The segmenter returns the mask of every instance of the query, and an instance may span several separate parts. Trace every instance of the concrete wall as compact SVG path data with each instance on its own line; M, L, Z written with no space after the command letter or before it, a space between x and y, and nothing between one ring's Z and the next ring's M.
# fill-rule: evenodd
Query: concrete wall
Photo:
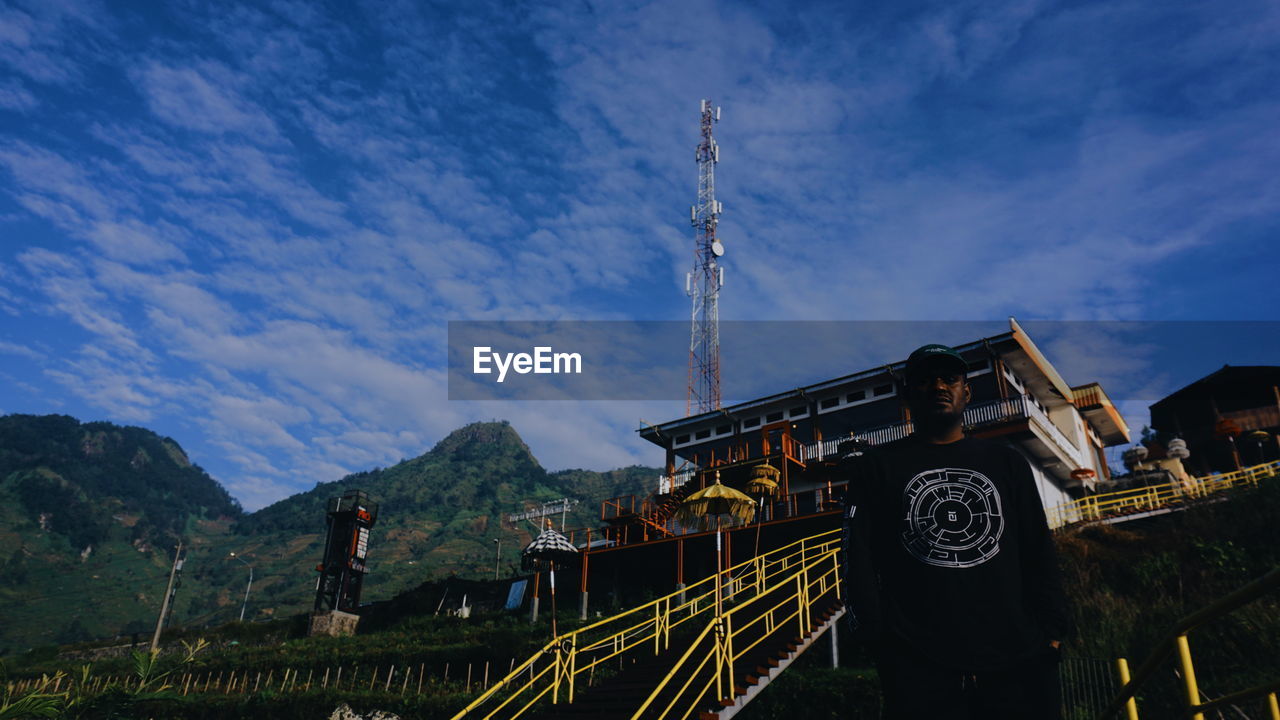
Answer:
M1032 473L1042 504L1047 510L1072 499L1062 488L1057 485L1052 477L1038 465L1038 461L1027 453L1019 446L1015 444L1011 446L1028 462L1031 467Z

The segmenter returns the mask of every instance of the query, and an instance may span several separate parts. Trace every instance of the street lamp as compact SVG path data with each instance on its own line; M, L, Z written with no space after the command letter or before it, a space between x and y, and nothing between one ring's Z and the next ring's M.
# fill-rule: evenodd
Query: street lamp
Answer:
M495 580L499 579L500 556L501 546L501 538L493 538L493 541L496 545L495 570Z
M242 604L239 620L243 623L248 599L253 580L253 566L241 556L231 551L228 556L235 559L245 564L249 569L249 575L244 598Z

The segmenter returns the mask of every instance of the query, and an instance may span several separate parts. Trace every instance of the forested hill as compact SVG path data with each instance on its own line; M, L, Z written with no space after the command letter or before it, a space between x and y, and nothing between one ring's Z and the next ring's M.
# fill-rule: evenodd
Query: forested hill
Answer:
M174 440L139 427L118 426L107 422L82 423L66 415L9 415L0 417L0 491L7 495L5 514L15 514L18 526L32 520L41 530L65 540L69 549L81 554L107 540L112 525L127 524L131 540L171 547L193 518L238 518L244 515L239 505L217 482L191 461Z
M311 490L282 500L243 518L237 525L237 533L249 535L278 531L315 532L317 518L324 518L325 501L350 489L362 489L374 496L390 523L406 516L449 523L451 516L484 517L518 508L523 499L543 498L561 491L558 483L554 483L513 428L506 422L473 423L454 431L427 453L389 468L356 473L335 482L321 483Z
M547 473L517 433L506 421L469 424L451 433L427 453L387 468L357 473L288 498L242 518L234 528L248 552L257 547L283 564L312 567L321 549L326 501L351 489L364 490L379 504L380 512L373 534L372 572L365 587L377 591L410 587L432 576L492 572L495 560L494 538L505 538L504 566L518 560L518 545L529 540L530 523L512 525L503 518L528 506L565 497L580 501L566 521L571 528L598 525L601 500L620 495L649 493L656 483L657 468L632 467L606 472L571 470ZM294 603L296 592L281 596L282 603Z
M71 417L13 415L0 418L0 541L6 549L0 557L0 602L7 608L0 626L0 654L39 645L146 632L154 624L178 537L185 541L185 564L171 619L174 625L220 624L239 617L248 568L228 556L231 551L255 568L246 621L302 612L310 607L325 528L325 501L349 489L362 489L380 504L380 516L370 539L370 573L363 600L384 600L435 577L491 575L495 562L495 538L503 538L501 567L514 569L533 526L527 522L513 525L503 518L533 504L568 497L580 502L566 520L569 527L598 526L601 501L612 496L651 493L659 470L635 466L606 472L571 470L547 473L508 422L475 423L458 429L421 456L319 485L249 515L220 486L190 461L176 443L144 429L78 421Z

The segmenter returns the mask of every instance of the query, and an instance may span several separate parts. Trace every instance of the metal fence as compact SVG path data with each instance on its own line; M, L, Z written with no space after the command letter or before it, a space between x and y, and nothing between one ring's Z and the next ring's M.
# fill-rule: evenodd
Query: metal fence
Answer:
M1106 659L1082 657L1064 657L1060 667L1060 683L1062 698L1064 720L1093 720L1116 694L1119 686L1115 677L1114 662Z

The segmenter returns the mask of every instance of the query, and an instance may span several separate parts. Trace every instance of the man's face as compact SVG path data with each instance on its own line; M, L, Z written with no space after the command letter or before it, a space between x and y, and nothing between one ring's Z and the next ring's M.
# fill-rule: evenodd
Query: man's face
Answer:
M913 417L936 423L947 423L959 420L971 398L971 392L963 373L945 365L943 366L927 366L907 377L908 403L911 409Z

